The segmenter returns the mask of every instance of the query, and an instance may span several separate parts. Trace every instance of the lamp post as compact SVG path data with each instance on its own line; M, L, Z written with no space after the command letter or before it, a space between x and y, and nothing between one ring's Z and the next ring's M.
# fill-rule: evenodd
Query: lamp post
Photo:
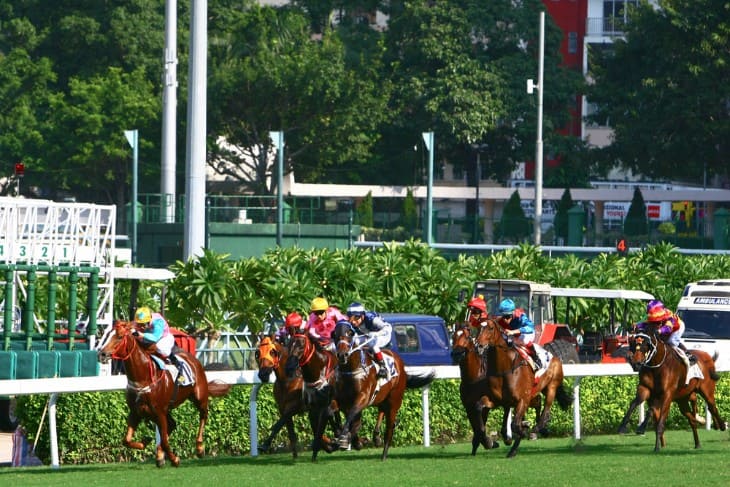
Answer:
M474 244L479 244L479 234L480 200L479 196L481 177L481 163L480 156L482 151L487 149L488 145L486 144L471 144L471 148L476 152L476 165L474 174L475 180L475 208L474 212L473 235L472 240Z
M538 81L535 85L532 79L527 79L527 93L532 94L534 89L538 90L537 134L536 147L535 170L535 200L534 205L535 209L534 222L534 244L538 247L541 243L542 196L543 174L543 145L542 134L543 116L544 70L544 34L545 12L541 11L539 19L540 24L539 35L539 54Z
M131 217L132 236L131 243L131 264L136 264L137 254L137 215L138 183L138 129L133 130L125 130L125 136L133 151L132 184L131 209L130 213Z

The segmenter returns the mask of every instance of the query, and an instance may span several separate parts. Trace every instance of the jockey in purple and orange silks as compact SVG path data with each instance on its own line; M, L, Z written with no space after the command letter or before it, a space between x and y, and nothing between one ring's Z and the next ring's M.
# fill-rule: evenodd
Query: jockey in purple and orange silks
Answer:
M329 305L326 299L318 297L313 299L310 307L311 311L306 325L309 335L313 338L324 348L334 352L334 343L332 343L331 335L338 321L344 320L347 321L347 317L335 307Z
M647 316L645 321L637 324L637 328L641 331L647 331L647 328L654 328L666 343L672 346L688 367L696 362L696 357L687 350L681 339L685 329L685 324L677 315L673 313L659 300L651 300L647 306Z
M175 340L168 323L164 317L159 313L154 312L148 307L144 306L137 309L135 313L135 323L146 325L144 331L141 335L140 344L146 348L151 348L153 344L157 354L168 361L178 369L178 374L176 379L178 383L184 382L181 365L174 352ZM132 333L135 337L139 337L140 334L135 327Z

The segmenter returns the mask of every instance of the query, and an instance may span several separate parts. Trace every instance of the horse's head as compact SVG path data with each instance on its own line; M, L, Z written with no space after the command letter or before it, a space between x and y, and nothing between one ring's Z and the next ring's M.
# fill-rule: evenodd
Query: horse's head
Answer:
M337 323L332 335L333 339L336 344L336 354L340 364L346 364L353 346L353 340L355 335L355 331L352 325L347 320L342 320Z
M469 327L466 325L459 325L452 334L451 340L452 344L451 356L453 364L458 364L466 357L466 353L474 348L474 345L471 336Z
M258 344L255 354L258 366L259 367L258 376L261 382L265 383L269 381L272 371L279 367L282 356L280 351L281 345L277 344L270 336L262 336Z
M656 346L653 340L649 335L642 333L637 333L629 337L629 351L628 360L634 371L638 371L642 366L647 364L656 353Z
M480 323L480 329L475 342L476 349L478 353L483 354L491 348L496 346L505 341L501 327L495 320L486 320Z
M109 362L112 358L119 359L125 359L131 352L136 345L136 342L131 332L135 329L134 323L125 321L117 320L109 331L102 338L97 348L98 349L97 356L99 362L103 364Z
M308 336L301 332L297 332L297 333L290 335L289 345L287 351L288 357L286 360L285 370L288 377L295 377L298 368L306 362L314 349L314 345L310 341Z

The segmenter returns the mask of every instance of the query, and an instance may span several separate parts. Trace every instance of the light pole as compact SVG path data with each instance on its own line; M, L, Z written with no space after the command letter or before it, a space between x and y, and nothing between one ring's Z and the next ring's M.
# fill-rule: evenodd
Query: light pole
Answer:
M130 209L132 233L131 246L131 264L136 264L137 254L137 215L138 183L138 129L133 130L125 130L125 136L133 151L132 184L132 192Z
M475 204L473 230L473 238L472 240L474 244L478 244L480 233L479 228L480 206L480 200L479 196L481 177L481 162L480 158L481 152L487 148L488 144L471 144L471 147L476 153L475 182Z
M535 209L534 222L534 242L537 247L541 244L542 195L543 173L543 145L542 134L543 116L544 70L544 34L545 12L540 12L539 47L538 83L534 84L532 79L527 79L527 93L532 94L534 89L538 90L537 136L536 145L535 172L535 200L534 205Z

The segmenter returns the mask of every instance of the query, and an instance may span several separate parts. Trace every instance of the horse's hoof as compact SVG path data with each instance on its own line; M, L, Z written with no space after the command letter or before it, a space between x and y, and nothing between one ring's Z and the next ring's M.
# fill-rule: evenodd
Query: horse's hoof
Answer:
M538 438L538 437L537 433L531 432L529 435L529 440L537 440Z
M492 445L492 449L495 449L500 447L500 444L496 441L494 441Z
M350 449L351 445L350 440L350 434L345 434L347 435L343 435L338 438L338 444L340 449L346 450Z

